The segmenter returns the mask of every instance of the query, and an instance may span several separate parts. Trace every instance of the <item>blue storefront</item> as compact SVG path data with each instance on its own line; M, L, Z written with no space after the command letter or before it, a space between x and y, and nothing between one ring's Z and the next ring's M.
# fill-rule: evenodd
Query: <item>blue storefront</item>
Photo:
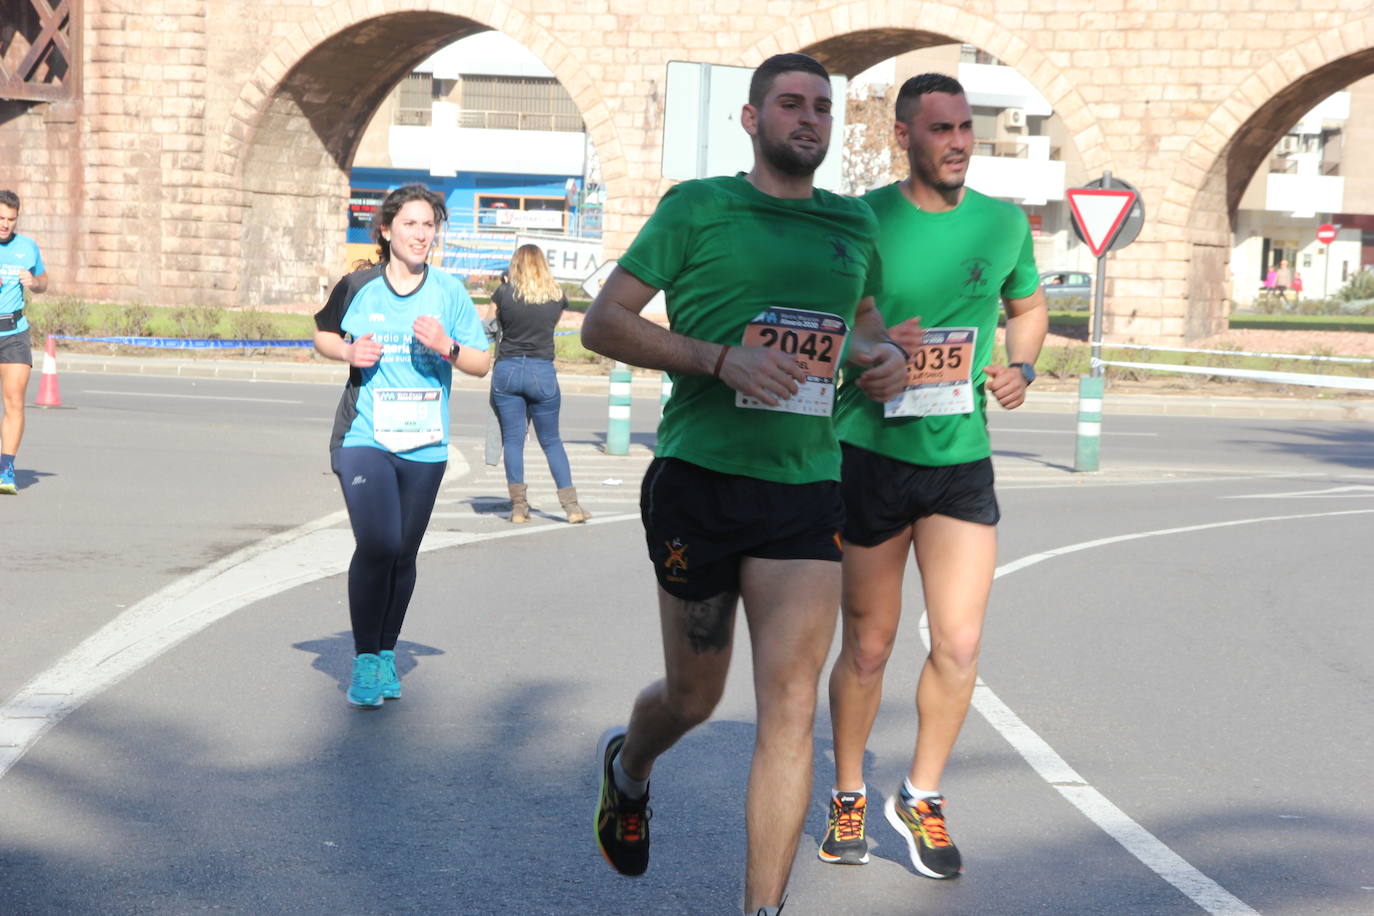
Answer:
M567 191L569 178L580 187L580 176L565 176L486 173L462 173L451 177L433 176L428 171L374 168L354 168L351 173L348 243L367 244L372 241L370 234L372 213L389 190L403 184L418 182L444 195L449 211L449 230L478 233L513 229L520 220L501 215L503 211L539 211L550 214L544 219L528 218L553 231L570 231L569 217L576 217L576 208L570 210ZM551 210L562 215L554 218Z

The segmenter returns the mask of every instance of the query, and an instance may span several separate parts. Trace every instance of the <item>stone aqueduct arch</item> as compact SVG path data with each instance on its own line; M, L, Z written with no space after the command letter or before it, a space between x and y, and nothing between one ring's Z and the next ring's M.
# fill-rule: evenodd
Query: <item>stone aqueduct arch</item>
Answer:
M1251 177L1285 131L1320 99L1374 73L1374 13L1319 33L1258 65L1214 110L1182 154L1161 196L1156 229L1178 240L1173 244L1187 247L1187 300L1191 303L1184 332L1185 338L1204 336L1224 326L1226 274L1234 215Z
M707 12L685 12L675 0L336 0L317 9L309 0L281 0L270 7L239 0L87 0L86 100L73 106L27 107L0 101L0 184L25 190L25 226L42 241L61 290L89 297L238 305L313 300L340 268L348 165L368 119L391 86L435 48L489 27L522 42L555 73L577 103L599 154L608 191L607 246L612 253L626 245L667 184L658 174L664 64L678 58L749 66L777 51L806 49L845 74L904 50L949 41L974 43L1019 71L1054 104L1091 175L1106 167L1142 188L1149 217L1138 243L1114 256L1108 288L1109 337L1173 339L1216 332L1224 316L1223 286L1233 210L1249 176L1280 134L1322 96L1374 71L1374 12L1333 10L1319 0L1298 0L1273 25L1246 0L1215 0L1214 8L1196 13L1188 0L1161 0L1156 9L1101 11L1093 0L1023 0L994 9L973 0L858 0L836 3L779 0L755 11L743 0L713 0ZM152 113L158 125L140 134L135 118Z
M503 3L433 2L425 10L403 0L375 0L359 14L357 3L337 0L315 19L297 26L271 50L239 93L220 141L215 167L219 177L244 195L242 251L278 251L306 237L314 248L334 248L346 229L346 217L338 202L347 195L349 167L370 117L398 81L436 50L462 37L495 28L521 42L548 66L578 105L593 143L602 151L606 179L613 184L623 178L617 138L599 88L567 47L535 19ZM332 279L329 263L289 256L277 260L277 269L261 272L250 258L243 258L242 293L248 304L305 298ZM395 53L363 55L367 66L359 66L358 50L392 49Z

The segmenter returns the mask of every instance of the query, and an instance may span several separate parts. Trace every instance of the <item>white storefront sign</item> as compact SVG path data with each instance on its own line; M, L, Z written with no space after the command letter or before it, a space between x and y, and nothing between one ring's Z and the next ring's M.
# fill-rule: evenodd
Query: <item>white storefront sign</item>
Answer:
M600 239L589 239L528 235L522 234L517 237L517 245L535 244L544 251L554 277L560 281L581 282L587 278L600 266L602 259L602 244Z
M504 228L542 229L562 230L564 213L560 210L530 210L496 209L496 226Z

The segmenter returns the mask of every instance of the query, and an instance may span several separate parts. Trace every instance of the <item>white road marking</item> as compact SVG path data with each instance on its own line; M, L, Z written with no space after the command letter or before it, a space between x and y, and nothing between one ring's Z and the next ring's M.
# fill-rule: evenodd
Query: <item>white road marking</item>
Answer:
M243 607L286 590L346 570L351 552L352 532L336 526L348 516L341 510L241 549L169 585L119 615L25 685L0 708L0 779L44 734L85 703L183 641ZM974 691L973 706L1052 787L1139 860L1211 914L1255 916L1255 911L1180 857L1090 785L979 678ZM1133 540L1258 523L1369 514L1374 508L1235 520L1135 533L1092 540L1023 557L996 569L996 579L1060 556ZM540 525L489 533L430 532L420 550L427 552L479 541L562 532L638 519L636 512L593 518L582 526ZM470 469L460 451L453 448L447 478L463 477ZM928 623L921 618L922 637L929 646Z
M1142 475L1128 479L1114 479L1087 474L1055 472L1048 468L1043 471L1049 482L1032 481L1032 474L1022 473L1011 481L999 476L1008 472L999 466L997 490L1046 489L1076 487L1115 487L1176 484L1194 484L1263 479L1284 479L1329 476L1322 472L1239 473L1210 476L1187 476L1188 471L1148 468L1131 468L1128 473ZM1017 484L1016 479L1024 481Z
M1006 433L1047 434L1054 435L1076 435L1076 429L1046 429L999 427L990 427L991 431L999 434ZM1150 432L1125 432L1109 430L1104 434L1104 438L1133 437L1158 437L1160 433Z
M1374 496L1374 486L1368 485L1349 485L1321 490L1299 491L1280 493L1260 493L1225 496L1220 498L1227 499L1267 499L1290 498L1346 498L1354 496L1363 497Z
M980 678L976 681L972 705L997 730L1044 780L1137 859L1209 913L1228 916L1257 916L1257 912L1195 868L1094 788L1067 763L1051 746L1023 721ZM1374 508L1233 520L1127 534L1087 541L1023 557L997 568L995 578L1000 578L1045 561L1073 553L1140 539L1254 524L1374 513ZM921 637L930 646L928 619L924 614L921 620Z
M85 389L86 394L110 395L115 396L185 399L221 401L300 405L306 402L302 400L268 398L262 398L172 393Z
M162 589L120 614L24 686L0 708L0 779L48 731L85 703L181 642L240 609L278 593L347 570L353 547L351 530L337 527L348 515L341 510L241 549ZM537 525L488 533L427 532L422 553L479 541L562 532L640 518L637 512L593 518L581 525ZM466 462L457 454L449 464L465 474Z

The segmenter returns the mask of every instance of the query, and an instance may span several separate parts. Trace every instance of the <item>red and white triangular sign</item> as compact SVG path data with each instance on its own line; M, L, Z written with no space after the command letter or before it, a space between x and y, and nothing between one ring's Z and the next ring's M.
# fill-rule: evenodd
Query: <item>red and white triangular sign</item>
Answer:
M1135 192L1122 189L1076 188L1065 191L1075 220L1094 257L1101 257L1123 223L1136 198Z

